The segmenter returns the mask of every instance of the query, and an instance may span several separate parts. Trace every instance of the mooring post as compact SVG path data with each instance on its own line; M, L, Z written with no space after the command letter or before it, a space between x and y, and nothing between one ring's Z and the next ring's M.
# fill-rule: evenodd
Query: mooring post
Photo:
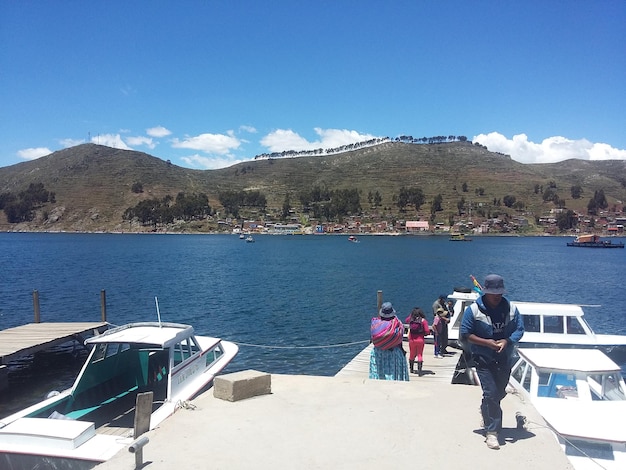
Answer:
M102 322L106 322L106 316L107 318L106 311L106 292L103 288L101 291L101 320Z
M143 467L143 447L149 443L149 438L146 436L142 436L131 443L129 447L129 452L135 454L135 469L138 470Z
M383 294L382 290L378 290L377 293L377 307L376 313L377 315L382 306L383 300Z
M37 290L33 290L33 297L34 317L34 322L36 323L40 323L40 312L39 295Z

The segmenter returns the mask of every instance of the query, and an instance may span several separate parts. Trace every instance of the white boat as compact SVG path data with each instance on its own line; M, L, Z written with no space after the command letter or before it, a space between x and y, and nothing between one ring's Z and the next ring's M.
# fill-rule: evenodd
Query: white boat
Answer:
M580 305L570 304L523 302L513 301L521 315L524 323L525 332L519 344L521 348L536 347L573 348L599 348L617 361L626 357L626 335L596 334L584 318L584 311ZM468 289L459 289L448 295L448 299L454 301L454 308L448 330L450 344L458 344L461 321L465 308L476 300L479 295L476 291Z
M520 357L512 371L510 383L523 398L529 400L554 432L565 453L576 470L599 469L614 470L626 468L626 428L623 423L626 416L626 387L619 366L597 349L546 349L538 348L519 350Z
M19 412L0 420L0 468L25 468L88 469L110 458L132 441L135 416L135 406L138 394L152 391L152 412L145 430L154 428L206 388L214 378L237 354L238 346L233 343L206 336L196 336L192 326L172 323L149 322L130 324L108 330L104 333L86 340L85 344L93 347L73 386Z
M255 241L255 239L251 236L253 235L248 235L245 239L246 242L249 243L254 243Z

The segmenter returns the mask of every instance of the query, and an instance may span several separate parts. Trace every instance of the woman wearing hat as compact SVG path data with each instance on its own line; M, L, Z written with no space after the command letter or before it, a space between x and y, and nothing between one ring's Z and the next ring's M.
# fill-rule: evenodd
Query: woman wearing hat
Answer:
M506 395L506 387L510 376L515 347L524 334L523 320L516 307L502 296L505 292L503 278L496 274L490 274L485 279L482 295L472 304L465 309L460 330L461 339L469 341L473 359L483 392L481 407L487 446L492 449L499 449L498 434L502 428L502 416L501 401Z
M390 302L384 302L379 311L379 316L372 318L371 323L371 338L373 346L370 356L370 370L369 379L409 381L409 376L407 362L405 357L405 353L402 346L404 327L402 323L398 318L395 310Z

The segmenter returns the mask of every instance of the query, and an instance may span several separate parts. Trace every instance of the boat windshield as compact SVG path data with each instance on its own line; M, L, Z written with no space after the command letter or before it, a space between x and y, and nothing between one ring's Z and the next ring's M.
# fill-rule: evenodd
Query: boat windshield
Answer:
M590 388L593 400L598 400L621 401L626 400L626 392L623 388L623 382L619 373L608 373L606 374L598 374L590 375L587 380Z

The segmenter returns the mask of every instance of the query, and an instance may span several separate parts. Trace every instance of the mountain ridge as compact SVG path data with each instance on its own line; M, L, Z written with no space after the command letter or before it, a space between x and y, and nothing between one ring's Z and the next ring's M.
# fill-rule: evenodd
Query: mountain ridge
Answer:
M427 144L386 142L378 145L331 155L259 159L216 170L187 169L142 152L123 150L92 144L85 144L61 150L35 160L0 168L0 193L25 191L31 183L41 183L55 195L55 202L45 204L37 210L33 221L9 225L4 214L0 214L0 230L143 231L141 227L123 220L123 211L145 199L175 196L179 193L206 193L211 207L225 217L219 201L219 193L225 191L259 191L267 197L268 213L277 214L288 195L293 206L297 209L299 193L317 187L332 190L354 188L359 190L362 209L392 219L428 218L430 201L440 193L444 198L443 210L435 214L435 219L444 221L458 212L457 203L462 198L480 207L494 206L488 210L538 217L554 208L554 204L545 202L537 189L554 185L566 208L583 212L595 191L603 190L610 205L621 207L626 195L626 161L616 160L597 161L573 160L548 164L522 164L503 154L491 152L482 146L466 142ZM422 189L426 202L420 211L399 212L393 200L402 187ZM516 211L493 203L507 195L515 197L526 209ZM378 192L382 197L381 207L372 209L367 200L369 192ZM576 199L570 196L570 188L575 185L582 186L582 198ZM139 182L144 192L133 192L132 187ZM249 216L261 217L253 212Z

